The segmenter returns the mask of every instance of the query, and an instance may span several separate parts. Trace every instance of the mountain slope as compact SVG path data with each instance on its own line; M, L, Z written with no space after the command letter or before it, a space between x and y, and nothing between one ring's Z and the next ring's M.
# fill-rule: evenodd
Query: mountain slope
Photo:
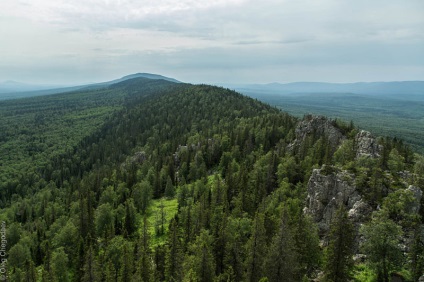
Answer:
M357 158L355 140L359 132L353 126L324 118L306 117L301 121L274 108L230 90L206 85L194 85L141 78L134 78L111 85L106 93L101 90L84 92L74 110L90 102L97 106L96 94L120 98L120 107L109 114L97 127L67 149L45 159L32 173L16 177L9 175L8 183L1 188L2 209L0 219L8 223L8 254L21 260L10 259L8 276L13 280L32 274L60 280L83 281L90 275L92 280L106 280L114 277L124 281L258 281L266 276L271 281L278 281L284 276L289 282L315 278L323 267L320 263L323 253L316 223L303 212L311 178L323 180L340 169L358 177L354 185L373 206L392 207L385 199L389 193L402 193L407 182L423 183L420 159L398 140L386 139L375 140L381 150L378 158ZM44 124L39 124L42 134L34 140L54 134ZM422 219L403 211L410 224ZM405 171L412 171L416 165L418 174L410 179ZM21 130L10 135L19 139L27 133ZM17 110L8 113L12 118L24 113ZM314 168L321 168L320 175L312 173ZM33 105L43 105L36 96ZM405 222L389 218L399 226ZM62 107L54 103L53 113ZM401 266L409 267L406 261ZM70 104L63 102L62 108ZM21 109L32 109L27 105Z
M0 100L14 99L19 98L39 96L64 93L68 92L77 91L85 91L104 88L111 85L130 79L137 78L143 78L155 80L164 80L177 83L181 83L175 79L167 77L160 75L145 73L137 73L135 74L128 75L118 79L114 80L105 82L74 86L64 87L40 86L24 84L22 83L12 82L0 84Z

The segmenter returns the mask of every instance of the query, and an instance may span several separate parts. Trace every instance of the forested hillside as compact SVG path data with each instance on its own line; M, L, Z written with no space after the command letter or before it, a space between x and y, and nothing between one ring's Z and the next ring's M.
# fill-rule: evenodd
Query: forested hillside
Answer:
M315 279L322 281L386 281L393 272L411 281L418 281L424 267L423 207L424 159L397 139L362 137L363 133L352 124L308 116L300 120L262 103L226 89L204 85L179 84L167 81L136 78L114 84L99 90L40 97L0 103L1 135L1 206L0 217L7 225L7 268L10 281L308 281ZM367 204L370 213L360 219L361 227L352 219L350 203L342 201L333 206L327 230L312 214L312 188L322 185L331 190L327 177L348 183L358 192L357 199ZM364 153L363 140L370 140L375 151L372 156Z

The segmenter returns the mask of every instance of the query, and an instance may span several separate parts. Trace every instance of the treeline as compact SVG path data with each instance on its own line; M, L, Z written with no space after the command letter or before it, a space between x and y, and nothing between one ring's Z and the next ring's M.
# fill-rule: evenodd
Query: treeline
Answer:
M370 193L369 199L382 206L387 213L379 217L383 223L392 220L396 229L400 220L407 218L409 231L422 221L420 217L395 218L385 189L397 190L391 180L399 179L398 170L420 170L420 163L407 147L397 140L381 140L386 152L377 164L355 159L350 144L341 147L334 153L326 136L312 136L297 150L290 150L288 145L294 141L297 120L271 107L226 89L203 85L192 85L137 79L111 86L107 91L122 93L123 108L113 114L92 134L81 139L77 145L46 160L47 165L37 168L33 175L13 181L16 185L2 189L3 208L0 217L8 222L8 273L11 281L279 281L301 281L316 277L325 269L325 280L336 281L335 277L353 277L353 240L344 233L337 232L341 224L347 224L344 211L340 211L340 220L335 222L325 248L321 247L316 224L302 212L307 191L307 182L312 170L325 164L351 170L359 175L364 187L371 185L377 176L388 186L374 184L376 194ZM398 267L406 269L413 276L419 275L422 258L420 241L411 247L417 248L414 264L408 263L400 254ZM334 120L334 124L353 142L356 131L355 127ZM332 263L340 255L348 261L346 269ZM340 237L347 242L344 249L337 248ZM372 238L374 229L364 230L365 236ZM350 226L341 228L348 232Z

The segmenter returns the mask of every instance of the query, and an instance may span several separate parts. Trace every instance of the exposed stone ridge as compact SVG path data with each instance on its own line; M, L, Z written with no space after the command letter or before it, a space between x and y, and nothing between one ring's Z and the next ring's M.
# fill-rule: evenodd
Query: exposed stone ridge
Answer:
M307 137L312 136L319 138L325 136L328 140L334 152L340 144L343 139L346 139L342 133L338 128L334 126L333 122L325 117L319 116L307 115L297 126L295 132L295 139L293 143L289 145L289 149L296 149L300 147L305 141Z
M406 190L411 192L414 197L414 201L409 207L409 212L414 213L418 213L420 209L420 202L422 198L423 194L422 190L416 186L410 185Z
M365 157L377 158L381 156L380 155L383 149L384 148L380 145L378 143L374 136L370 133L370 132L362 130L356 135L355 139L356 149L356 158Z
M324 165L322 169L314 169L308 183L308 193L305 213L310 214L318 225L320 235L324 235L329 231L329 227L337 209L343 204L348 211L349 216L354 223L364 222L371 215L372 207L363 200L355 185L355 179L354 175L346 171L336 171L328 173L328 171L335 168L330 169Z

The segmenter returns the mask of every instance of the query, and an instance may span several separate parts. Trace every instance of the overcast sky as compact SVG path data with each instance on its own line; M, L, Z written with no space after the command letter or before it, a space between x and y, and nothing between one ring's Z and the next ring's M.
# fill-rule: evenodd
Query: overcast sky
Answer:
M424 0L189 0L0 0L0 81L11 80L33 83L75 84L110 80L136 72L156 73L193 83L254 83L312 81L339 82L424 80Z

